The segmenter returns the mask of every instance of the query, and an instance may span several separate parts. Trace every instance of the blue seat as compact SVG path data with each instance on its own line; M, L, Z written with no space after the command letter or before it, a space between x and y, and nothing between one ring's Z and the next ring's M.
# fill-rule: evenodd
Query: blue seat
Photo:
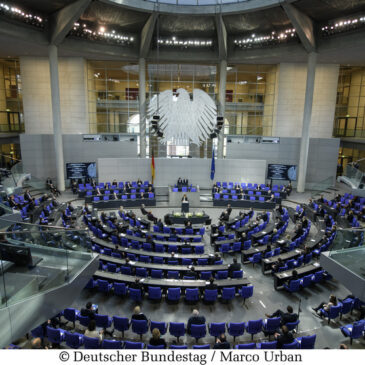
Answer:
M233 271L232 276L232 278L243 278L243 270L239 270L237 271Z
M352 344L354 338L355 339L362 337L364 330L364 323L365 323L362 319L362 321L354 322L356 323L346 325L342 327L341 326L341 331L345 337L350 337L350 344Z
M148 275L147 269L146 268L138 267L137 267L135 271L135 275L139 277L147 277Z
M78 316L80 313L79 311L73 308L67 308L63 311L63 315L65 319L69 322L72 322L74 327L75 327L75 323L78 318Z
M296 339L296 340L299 344L299 348L302 349L313 349L315 348L316 334L309 336L305 336L297 338Z
M110 327L112 323L112 318L107 315L95 314L95 317L96 327L99 327L105 329Z
M249 260L253 265L254 267L255 263L260 263L261 261L262 256L261 252L255 254L250 257L249 256Z
M251 339L253 339L254 335L260 332L261 332L263 324L263 320L261 319L257 320L252 320L248 321L245 325L246 332L250 333L251 335Z
M98 279L97 282L98 287L98 291L105 293L109 293L112 287L112 284L105 280Z
M254 349L256 348L256 344L254 343L251 343L247 344L239 344L235 346L235 349Z
M164 322L160 322L152 321L150 323L150 328L151 334L154 328L158 328L160 332L161 336L162 335L166 334L168 325Z
M235 298L235 295L236 291L235 287L223 287L222 292L222 300L227 301L229 301Z
M300 322L300 320L298 320L294 322L287 322L286 325L289 331L291 331L297 328Z
M126 296L127 294L127 287L125 283L121 283L115 282L113 284L114 290L114 294L117 295L122 296Z
M169 329L169 334L177 338L177 341L179 341L179 338L185 335L186 330L185 327L185 323L177 322L170 322Z
M277 347L277 341L274 341L270 342L266 342L258 343L257 345L257 349L276 349Z
M297 349L299 348L299 344L298 342L294 340L292 343L287 344L283 344L282 349Z
M245 328L245 323L243 322L239 322L241 323L228 323L227 328L228 334L234 337L234 342L237 336L238 337L244 334Z
M191 303L195 303L199 301L199 290L196 288L187 288L185 292L185 301Z
M210 335L216 338L225 333L225 328L226 324L225 322L222 322L218 323L210 323L208 326L208 330Z
M301 281L301 287L304 288L305 288L311 285L312 283L312 275L307 275L303 277Z
M179 279L179 271L170 271L170 269L167 273L167 278L170 279Z
M197 343L200 338L204 338L206 335L206 326L205 324L197 325L193 325L195 324L191 325L191 331L190 335L196 339L196 341Z
M132 332L133 332L139 335L140 335L140 339L142 340L142 338L143 334L147 333L148 329L148 324L147 320L137 320L133 319L131 320L131 324Z
M164 264L164 259L165 258L156 256L154 257L153 258L153 263L162 264Z
M210 345L209 344L206 344L202 345L193 345L192 349L204 350L205 349L210 349Z
M301 289L300 288L301 279L296 279L298 280L291 280L289 283L289 285L285 284L283 285L286 290L292 293L293 292L297 292Z
M44 337L44 331L43 326L39 326L35 328L30 331L32 336L32 337L36 338L40 338L43 339Z
M151 278L162 279L163 275L163 270L157 269L152 269L151 272Z
M264 334L269 336L269 340L270 338L270 336L276 333L280 327L281 323L281 317L275 317L273 318L269 318L263 321L263 330Z
M120 269L121 274L126 275L132 275L132 270L130 266L121 266L121 271Z
M64 341L65 337L65 335L64 330L60 329L57 329L47 326L46 332L49 343L50 342L55 344L59 344Z
M232 246L232 250L235 252L240 252L242 248L242 244L239 240L238 242L234 242Z
M122 332L122 336L124 337L124 332L128 330L130 326L130 323L129 318L116 316L113 316L113 320L114 330L116 330Z
M124 343L124 348L127 349L143 349L144 347L144 343L140 342L136 342L126 341Z
M84 344L84 348L87 349L100 349L99 338L92 338L84 336L83 338Z
M101 347L104 349L121 349L122 347L122 342L120 341L115 340L103 339Z
M343 315L348 313L352 311L353 305L353 299L349 298L341 302L342 306L341 309L340 318L341 320Z
M178 302L180 299L181 293L181 289L179 288L168 288L167 293L167 301L172 302Z
M170 349L181 349L179 350L183 349L187 349L189 348L185 345L172 345L171 344Z
M142 300L142 294L141 289L137 289L129 288L129 295L130 299L134 300L135 302L140 303Z
M160 301L162 297L162 291L160 287L154 287L148 286L148 298L155 301Z
M83 335L77 332L73 333L66 331L65 332L65 337L66 345L71 348L76 349L80 348L83 344Z
M219 280L224 280L228 278L228 270L223 270L221 271L217 271L216 275L216 279Z
M195 250L194 248L195 254L204 254L204 246L195 246Z
M337 318L340 314L342 306L343 305L339 304L335 306L331 306L329 312L325 311L324 309L320 309L321 314L325 317L328 318L328 324L329 324L331 319L333 319Z
M155 346L148 344L147 345L147 349L164 349L166 348L165 345L161 344L162 345Z
M241 290L239 291L240 295L244 300L244 303L246 299L252 297L253 295L253 291L254 287L251 285L247 285L249 286L242 286Z
M207 303L214 303L217 299L218 295L218 291L217 289L209 290L211 289L206 289L204 292L204 302Z

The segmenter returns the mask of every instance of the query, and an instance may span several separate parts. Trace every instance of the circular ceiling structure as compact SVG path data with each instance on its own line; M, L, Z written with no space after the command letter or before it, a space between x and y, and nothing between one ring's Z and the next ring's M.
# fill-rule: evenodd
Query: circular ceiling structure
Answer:
M274 7L280 5L284 0L104 0L104 2L108 2L130 8L135 10L151 12L156 11L163 13L190 14L195 15L209 15L222 13L225 14L232 14L240 12L249 12ZM293 2L296 0L288 0L288 2Z

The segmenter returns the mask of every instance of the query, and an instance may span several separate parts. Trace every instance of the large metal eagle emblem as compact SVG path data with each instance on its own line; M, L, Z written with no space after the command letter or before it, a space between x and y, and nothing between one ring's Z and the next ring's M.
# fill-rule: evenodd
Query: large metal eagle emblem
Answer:
M165 134L162 139L162 143L173 140L175 144L180 144L179 141L183 142L190 141L195 144L200 145L206 140L215 128L217 120L217 110L216 105L212 98L205 92L199 89L194 89L191 98L189 92L182 88L178 88L175 94L172 90L167 90L162 92L158 95L153 96L149 103L148 110L149 121L155 115L160 116L159 129Z

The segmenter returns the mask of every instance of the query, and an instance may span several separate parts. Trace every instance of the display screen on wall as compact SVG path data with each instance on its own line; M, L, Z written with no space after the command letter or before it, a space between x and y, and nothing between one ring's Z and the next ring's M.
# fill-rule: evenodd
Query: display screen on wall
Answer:
M295 181L297 177L297 166L295 165L272 164L268 164L267 178L269 179L276 180L286 180Z
M96 177L96 163L94 162L81 162L79 163L66 163L66 167L67 179L78 178L83 178L87 177L94 178Z

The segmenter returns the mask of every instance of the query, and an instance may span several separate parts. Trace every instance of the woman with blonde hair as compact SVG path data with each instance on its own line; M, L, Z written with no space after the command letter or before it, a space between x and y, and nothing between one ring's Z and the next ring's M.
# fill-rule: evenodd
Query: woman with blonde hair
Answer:
M152 331L152 336L149 342L150 345L155 346L159 346L163 345L165 349L167 347L166 343L164 339L159 336L161 336L160 332L158 328L154 328Z

